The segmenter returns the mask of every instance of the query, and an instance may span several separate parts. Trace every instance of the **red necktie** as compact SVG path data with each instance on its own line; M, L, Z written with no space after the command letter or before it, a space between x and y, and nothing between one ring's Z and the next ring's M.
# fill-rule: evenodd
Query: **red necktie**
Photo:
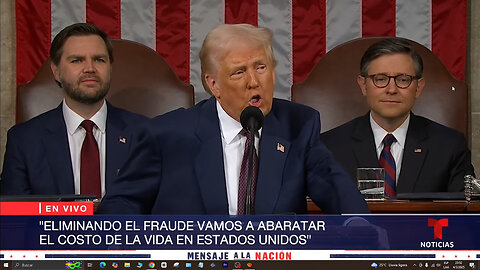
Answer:
M238 197L238 201L237 208L238 206L237 214L241 215L246 213L245 208L247 193L248 172L249 158L250 145L251 139L250 133L242 129L241 135L246 136L245 148L240 171L239 182ZM253 159L252 163L253 163L252 169L253 169L252 175L251 194L252 209L254 205L256 187L258 168L258 159L255 148L253 143ZM253 208L252 213L253 215Z
M390 150L392 143L396 141L396 138L391 134L387 134L383 141L384 147L380 155L379 162L380 166L382 166L385 170L385 193L388 198L392 198L396 197L396 165Z
M97 198L101 198L101 189L100 166L100 162L99 151L98 146L93 134L92 130L95 125L92 121L88 120L84 120L81 125L86 131L86 135L82 145L81 152L81 162L80 173L81 185L80 183L81 194L89 195L92 194L97 196Z

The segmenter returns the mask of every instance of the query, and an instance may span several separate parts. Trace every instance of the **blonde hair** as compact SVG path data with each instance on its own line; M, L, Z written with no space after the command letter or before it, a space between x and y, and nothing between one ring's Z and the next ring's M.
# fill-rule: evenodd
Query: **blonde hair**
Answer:
M244 41L246 40L253 44L264 48L268 58L273 64L275 67L276 61L273 53L272 44L273 33L270 29L262 27L258 27L248 24L221 24L212 29L207 35L204 41L201 49L199 55L201 63L201 69L202 83L207 93L212 94L208 86L205 81L205 74L213 74L218 70L221 60L228 52L232 45L233 45L240 40Z

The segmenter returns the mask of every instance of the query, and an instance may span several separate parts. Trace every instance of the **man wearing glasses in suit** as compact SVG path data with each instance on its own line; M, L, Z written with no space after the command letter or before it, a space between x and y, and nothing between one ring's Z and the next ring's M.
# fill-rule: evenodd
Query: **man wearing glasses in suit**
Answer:
M461 133L420 116L415 115L411 110L416 100L420 95L426 83L423 77L423 62L421 57L406 40L399 38L388 38L372 45L367 49L362 58L357 82L370 108L368 113L322 134L322 140L333 153L336 160L343 164L354 180L356 176L356 169L363 167L384 167L386 171L386 187L392 188L386 194L395 198L397 193L427 192L455 192L464 190L464 175L475 173L471 161L471 154L464 137Z

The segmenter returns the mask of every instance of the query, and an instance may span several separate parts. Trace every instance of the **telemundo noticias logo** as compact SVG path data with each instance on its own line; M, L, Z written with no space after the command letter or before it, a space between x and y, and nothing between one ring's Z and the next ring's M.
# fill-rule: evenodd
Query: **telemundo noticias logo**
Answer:
M449 249L454 248L454 242L452 241L442 241L444 240L444 236L445 228L448 228L449 225L448 218L437 219L429 218L428 218L427 222L427 226L433 228L433 240L431 241L424 241L420 242L420 247L428 249L449 248Z

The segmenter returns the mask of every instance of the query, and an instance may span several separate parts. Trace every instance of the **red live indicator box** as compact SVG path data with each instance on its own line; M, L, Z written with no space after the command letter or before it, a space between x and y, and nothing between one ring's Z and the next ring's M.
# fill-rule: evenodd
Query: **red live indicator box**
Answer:
M0 202L0 215L93 215L93 202Z

